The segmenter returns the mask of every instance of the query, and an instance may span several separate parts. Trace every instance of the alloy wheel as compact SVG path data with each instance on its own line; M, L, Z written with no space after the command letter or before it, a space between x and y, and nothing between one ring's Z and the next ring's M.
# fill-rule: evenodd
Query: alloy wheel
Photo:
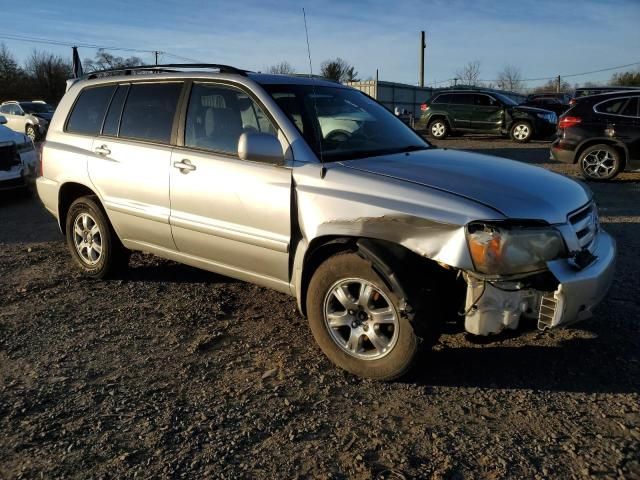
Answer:
M514 129L513 136L518 140L524 140L529 137L530 132L530 128L525 124L518 124Z
M99 226L93 217L86 212L82 212L75 218L73 229L73 238L76 249L82 261L89 265L94 265L98 263L102 254L102 238Z
M338 281L329 289L324 301L324 313L325 325L333 341L346 353L359 359L368 360L373 360L381 358L388 354L396 344L399 333L399 321L398 314L393 304L386 294L369 281L357 278L351 278Z
M445 134L446 128L444 124L440 122L436 122L432 125L431 129L431 133L432 133L434 137L441 137Z
M582 162L583 171L590 177L600 179L609 177L616 167L616 160L610 152L605 150L593 150L583 157Z

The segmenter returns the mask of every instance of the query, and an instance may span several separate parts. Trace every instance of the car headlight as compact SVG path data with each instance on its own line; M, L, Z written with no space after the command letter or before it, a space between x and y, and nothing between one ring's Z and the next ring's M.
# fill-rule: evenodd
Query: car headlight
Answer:
M467 225L467 238L473 263L478 272L489 275L504 275L534 272L546 268L546 262L559 258L565 251L564 243L561 234L551 227L537 226L516 225L499 222L473 222Z

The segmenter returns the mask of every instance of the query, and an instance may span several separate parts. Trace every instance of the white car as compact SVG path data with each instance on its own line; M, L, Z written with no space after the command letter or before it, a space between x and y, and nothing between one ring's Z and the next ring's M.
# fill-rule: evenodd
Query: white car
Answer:
M18 189L25 189L33 186L36 176L38 156L32 141L26 134L16 132L6 127L6 118L0 114L0 191Z

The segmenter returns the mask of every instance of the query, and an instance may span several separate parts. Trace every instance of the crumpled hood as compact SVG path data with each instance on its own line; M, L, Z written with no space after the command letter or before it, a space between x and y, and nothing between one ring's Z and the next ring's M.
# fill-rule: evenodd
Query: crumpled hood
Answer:
M340 162L345 167L415 183L461 196L490 207L508 218L543 220L553 224L567 222L567 214L586 204L592 197L591 191L581 183L542 168L503 158L456 150L430 149L407 154L397 154Z
M54 113L50 112L43 113L33 113L32 115L39 118L43 119L49 122L50 122L53 116L53 114Z
M540 113L541 114L554 113L553 111L536 107L527 106L523 105L519 105L511 107L513 111L517 111L524 112L532 114Z

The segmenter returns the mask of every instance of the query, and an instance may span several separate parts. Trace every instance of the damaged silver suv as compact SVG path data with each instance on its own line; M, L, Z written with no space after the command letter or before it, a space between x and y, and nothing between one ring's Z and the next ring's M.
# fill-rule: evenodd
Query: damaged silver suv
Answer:
M125 267L131 250L139 250L294 295L321 349L335 364L359 376L389 380L407 372L419 348L435 343L444 319L463 315L466 330L480 336L516 328L522 317L533 317L544 330L588 317L605 294L614 275L615 242L600 226L592 194L585 185L540 168L491 156L434 148L378 103L357 90L314 78L257 74L222 65L167 65L94 73L72 84L52 118L43 152L42 173L36 184L45 207L57 218L75 263L90 277L103 278Z

